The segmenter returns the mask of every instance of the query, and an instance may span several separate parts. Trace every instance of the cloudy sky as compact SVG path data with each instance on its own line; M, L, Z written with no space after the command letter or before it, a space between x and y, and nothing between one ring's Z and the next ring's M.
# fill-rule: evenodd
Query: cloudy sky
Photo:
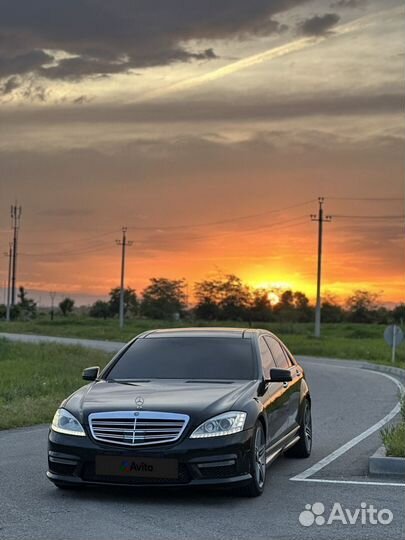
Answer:
M404 202L404 78L403 1L394 0L119 0L0 0L0 196L3 209L0 219L0 242L4 252L10 239L8 206L16 199L23 207L20 236L19 279L44 304L49 303L48 290L71 294L80 301L102 296L119 281L120 252L115 243L124 224L134 245L128 250L127 282L139 291L151 276L184 277L192 282L219 272L234 272L253 286L290 287L314 294L316 263L316 224L310 221L310 214L316 212L318 196L325 196L325 211L334 218L325 228L324 288L342 297L358 287L374 290L388 303L405 299ZM0 271L1 285L7 277L7 260L4 256Z

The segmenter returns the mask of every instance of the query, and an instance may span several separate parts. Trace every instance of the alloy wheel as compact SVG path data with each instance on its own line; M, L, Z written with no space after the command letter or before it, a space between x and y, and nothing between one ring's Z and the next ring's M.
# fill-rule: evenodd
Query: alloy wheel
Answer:
M259 425L256 432L255 441L255 470L256 480L259 487L262 488L264 484L266 475L266 451L265 438L264 431L261 425Z

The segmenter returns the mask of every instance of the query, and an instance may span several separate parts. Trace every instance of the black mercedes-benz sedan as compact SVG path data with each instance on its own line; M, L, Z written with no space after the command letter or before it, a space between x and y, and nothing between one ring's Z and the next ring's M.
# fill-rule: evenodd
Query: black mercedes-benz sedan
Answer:
M217 486L239 487L248 496L259 496L263 491L266 478L266 468L280 453L299 458L310 456L312 442L311 397L303 370L282 342L273 334L265 330L229 328L191 328L185 329L155 330L143 333L127 344L100 373L99 367L86 368L82 377L90 383L76 391L61 404L54 417L49 432L48 463L47 477L58 487L65 488L88 485L145 486L159 485L176 486Z

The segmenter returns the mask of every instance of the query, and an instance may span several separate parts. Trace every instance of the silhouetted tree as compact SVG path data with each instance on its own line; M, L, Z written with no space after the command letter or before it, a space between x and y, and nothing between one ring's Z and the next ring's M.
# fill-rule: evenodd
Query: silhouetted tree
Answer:
M347 298L346 303L348 314L348 319L350 322L363 323L367 323L374 322L376 318L375 313L378 306L377 301L379 295L363 290L355 290L353 295Z
M204 280L195 284L194 291L197 302L194 311L197 317L213 319L228 320L249 320L250 316L249 312L251 296L249 288L236 276L232 274L228 274L211 280Z
M286 290L281 294L279 302L274 306L273 311L276 316L279 320L287 322L288 321L294 321L296 318L295 314L294 297L294 293L290 290Z
M299 322L309 322L312 320L314 311L310 305L309 300L305 294L299 291L293 292L293 302L295 313L294 319Z
M124 311L126 314L130 313L137 314L138 310L138 302L135 290L129 287L124 290ZM112 288L109 294L110 298L108 303L110 308L110 312L112 316L119 315L120 295L120 287Z
M67 316L68 314L72 313L74 306L74 300L68 297L65 297L59 304L59 308L63 316Z
M405 303L402 303L398 305L392 310L392 316L394 321L398 324L403 324L405 321Z
M208 320L218 320L220 311L219 304L221 297L221 289L222 281L219 279L214 279L208 280L208 279L194 284L194 295L196 299L196 304L194 308L194 313L197 318Z
M156 319L171 319L177 315L182 316L186 308L186 299L185 288L186 284L184 280L172 280L165 278L151 278L149 286L142 291L141 314L144 316Z
M111 312L110 305L107 301L97 300L90 308L89 313L90 317L98 318L102 318L105 320L109 317L111 316Z
M225 276L220 288L219 317L223 320L249 320L249 315L250 293L248 286L244 285L240 278L232 274L230 274Z
M268 290L264 289L255 289L251 294L251 298L249 307L249 311L250 317L252 321L259 321L268 322L274 320L274 316L272 312L272 307L269 298L268 294Z
M322 309L322 321L326 323L338 323L344 321L345 313L342 307L338 302L336 296L329 293L325 295L321 305Z
M27 292L23 286L20 285L18 295L19 301L17 305L17 309L12 310L12 316L14 315L13 319L17 316L21 316L24 318L32 318L36 317L37 313L37 305L35 301L27 296Z

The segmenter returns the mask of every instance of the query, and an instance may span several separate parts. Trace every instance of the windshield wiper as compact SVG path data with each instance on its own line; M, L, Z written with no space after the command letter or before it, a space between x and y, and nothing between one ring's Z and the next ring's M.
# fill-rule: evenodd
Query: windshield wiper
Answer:
M218 384L231 384L235 381L231 380L222 380L206 379L202 379L200 380L196 379L192 379L190 380L186 380L185 383L199 383Z
M136 386L141 383L148 383L151 381L148 379L106 379L107 383L108 382L123 384L129 385Z

